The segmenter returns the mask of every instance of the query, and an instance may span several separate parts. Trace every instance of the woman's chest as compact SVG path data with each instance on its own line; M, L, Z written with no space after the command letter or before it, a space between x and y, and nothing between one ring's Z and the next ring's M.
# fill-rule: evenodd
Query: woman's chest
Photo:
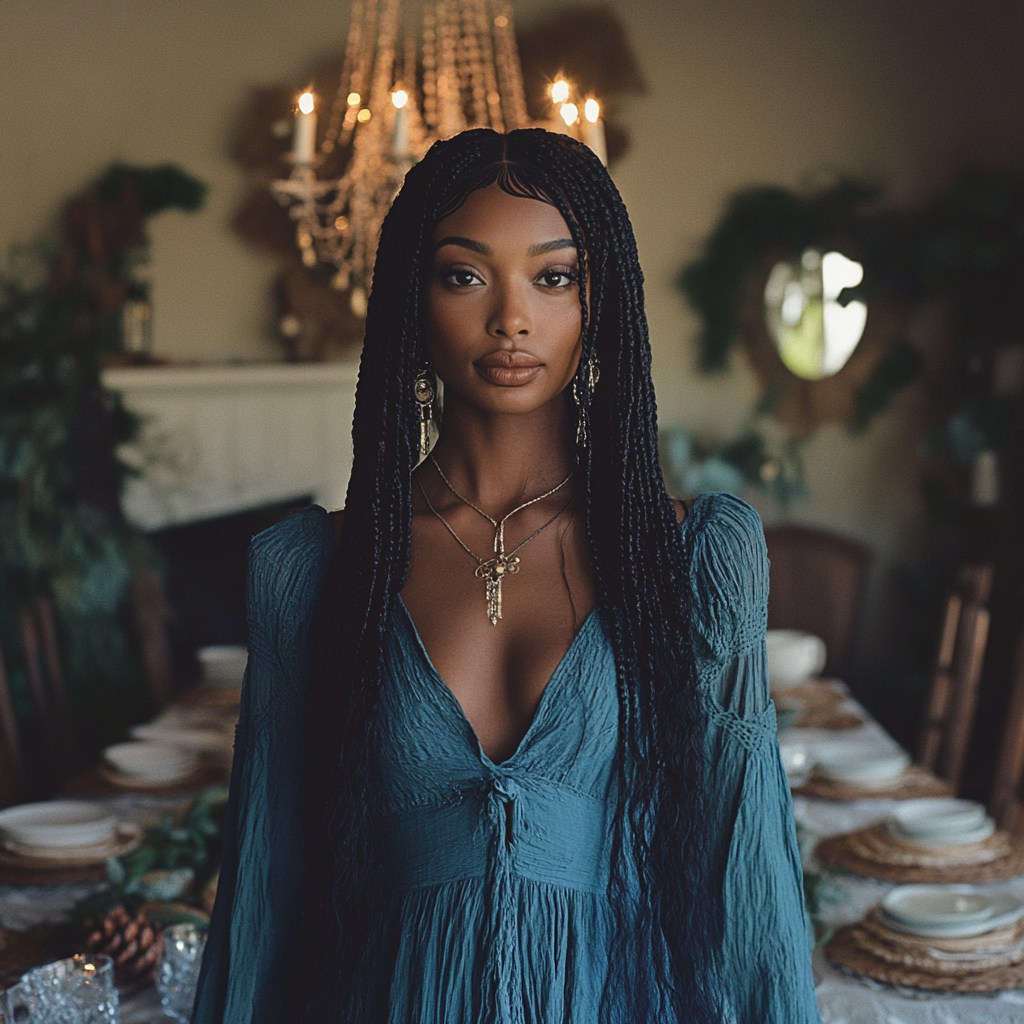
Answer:
M402 601L397 602L386 650L378 728L378 746L387 810L414 805L447 803L500 779L513 779L523 786L558 786L601 799L606 795L615 763L618 731L618 703L614 658L597 613L589 616L556 667L519 742L505 759L490 759L462 707L435 668Z

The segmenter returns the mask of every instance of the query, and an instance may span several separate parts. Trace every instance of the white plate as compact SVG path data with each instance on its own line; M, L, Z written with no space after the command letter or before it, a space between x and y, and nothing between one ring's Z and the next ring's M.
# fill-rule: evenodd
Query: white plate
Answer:
M971 831L981 826L986 817L985 807L981 803L961 799L941 798L922 798L904 801L892 811L892 817L903 835L912 838L930 838L936 836L947 836Z
M816 760L818 770L827 777L836 781L869 785L883 785L898 777L910 765L910 755L902 751L885 754L852 751L848 750L841 753L829 754L819 753Z
M0 844L4 850L24 866L49 866L55 861L67 866L82 866L102 863L111 856L120 857L138 847L143 840L143 830L138 824L123 822L118 824L114 834L104 842L78 846L42 847L18 844L6 839Z
M142 740L112 745L104 750L104 757L119 773L148 781L163 781L179 779L194 768L198 759L195 752L176 745L148 740Z
M128 731L134 739L157 741L195 751L204 751L223 752L232 748L232 733L212 729L184 728L162 723L154 723L135 725Z
M993 901L992 913L981 920L959 921L947 924L914 924L900 919L888 913L883 906L880 911L883 920L891 929L909 934L938 938L964 938L977 936L1009 926L1024 917L1024 903L1010 896L994 896Z
M962 846L982 842L992 836L996 830L996 823L992 817L984 817L980 825L968 831L963 831L947 834L934 834L927 836L921 835L909 836L897 825L890 820L889 827L890 832L904 841L925 847L946 846Z
M113 837L117 824L117 818L103 806L83 801L70 801L64 800L28 804L12 807L0 812L0 832L10 841L25 846L46 848L84 846L106 842Z
M966 886L952 885L904 885L894 889L882 900L882 907L888 916L909 924L925 927L937 925L946 926L984 921L993 916L996 906L995 898Z

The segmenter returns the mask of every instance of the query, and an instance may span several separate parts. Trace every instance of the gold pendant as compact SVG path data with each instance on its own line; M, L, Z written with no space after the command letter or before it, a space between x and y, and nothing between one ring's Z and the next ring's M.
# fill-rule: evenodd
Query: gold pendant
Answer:
M502 618L502 587L503 579L508 575L512 575L518 572L520 560L518 556L507 557L502 553L494 558L480 563L475 571L476 577L485 580L485 591L487 603L487 614L492 625L496 625L498 620Z

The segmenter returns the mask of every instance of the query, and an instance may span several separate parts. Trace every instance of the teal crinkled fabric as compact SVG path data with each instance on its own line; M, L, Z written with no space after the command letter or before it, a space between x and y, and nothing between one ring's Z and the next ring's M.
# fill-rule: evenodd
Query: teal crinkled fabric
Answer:
M388 645L380 738L385 780L386 873L391 889L386 932L393 937L379 964L388 1024L596 1024L611 942L611 915L607 899L617 710L613 653L598 614L590 614L551 679L527 733L512 758L495 765L483 752L458 703L434 669L403 603L397 601ZM725 915L719 978L738 1024L812 1024L818 1020L791 801L779 755L764 658L768 565L759 518L747 504L726 494L698 498L681 529L694 531L692 577L695 645L711 763L710 835L716 887ZM282 980L274 971L290 941L302 867L295 816L310 616L335 541L325 511L313 506L254 538L250 554L249 603L250 651L225 830L225 854L196 1007L194 1024L284 1024L268 1015Z

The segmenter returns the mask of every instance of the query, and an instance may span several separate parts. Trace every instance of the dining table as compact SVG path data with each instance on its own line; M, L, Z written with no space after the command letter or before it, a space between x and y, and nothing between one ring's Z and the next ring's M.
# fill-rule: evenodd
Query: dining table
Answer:
M814 950L813 967L822 1024L1022 1024L1024 1020L1024 988L989 994L929 992L919 989L878 983L835 966L825 955L823 940ZM834 748L837 744L848 745L869 754L900 753L901 747L840 681L830 681L844 696L835 710L861 720L861 724L838 730L792 726L780 730L779 739L784 755ZM899 801L884 797L864 797L843 802L795 793L793 798L795 819L807 841L803 844L810 869L816 869L811 848L813 841L848 832L889 818ZM834 928L859 921L893 889L895 884L847 873L830 876L816 916L819 931L826 938ZM1001 882L981 884L976 888L991 894L1008 894L1024 901L1024 876Z
M826 958L823 941L814 949L813 968L822 1024L1022 1024L1024 1020L1024 988L991 994L936 993L878 983L836 967ZM846 743L881 754L900 752L898 744L840 682L831 682L844 695L836 709L860 723L843 729L789 726L779 732L780 743L786 762L801 751L808 753ZM828 800L798 792L792 800L810 870L815 870L812 841L847 832L889 817L897 801L877 796L845 801ZM0 886L0 927L21 930L66 920L76 903L95 889L97 883L40 886ZM829 875L815 915L819 933L859 920L894 887L891 883L845 874ZM146 827L186 807L192 797L129 793L89 798L110 808L120 819ZM163 1024L172 1019L163 1012L156 990L151 985L121 998L121 1024ZM1010 894L1024 901L1024 876L978 887L986 892Z

